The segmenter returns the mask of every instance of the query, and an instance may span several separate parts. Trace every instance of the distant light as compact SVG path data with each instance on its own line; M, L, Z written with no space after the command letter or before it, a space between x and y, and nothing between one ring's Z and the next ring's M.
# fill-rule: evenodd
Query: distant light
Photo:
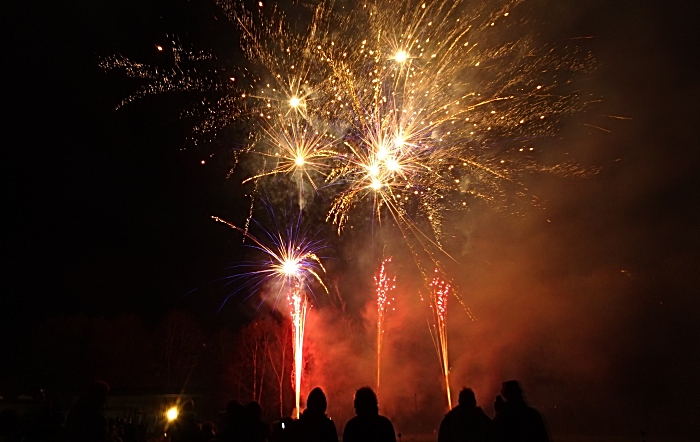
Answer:
M297 166L303 166L305 162L304 158L302 156L298 156L297 158L296 156L295 162Z
M163 47L159 45L156 45L156 47L158 51L162 51L163 49Z
M166 416L168 420L169 421L174 421L178 416L178 411L177 407L172 407L166 411Z
M405 51L401 50L396 53L394 57L394 60L399 63L403 63L407 60L408 56L408 55Z
M201 164L203 165L207 162L205 160L201 160Z
M382 186L383 185L381 181L375 178L372 181L371 187L375 190L379 190Z
M300 99L296 97L292 97L289 101L290 106L294 108L298 107L300 103Z
M261 1L259 1L258 4L259 7L263 7L263 2Z

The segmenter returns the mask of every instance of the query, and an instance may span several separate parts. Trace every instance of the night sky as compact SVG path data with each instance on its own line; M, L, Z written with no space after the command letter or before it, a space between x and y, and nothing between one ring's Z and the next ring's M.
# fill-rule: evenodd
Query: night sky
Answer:
M4 94L2 184L2 294L0 298L0 351L4 360L17 360L26 350L26 335L53 315L77 314L114 316L133 312L152 323L174 308L187 308L204 323L240 322L243 317L232 308L216 314L222 292L211 288L212 282L228 274L240 251L240 238L210 220L211 214L232 215L248 209L235 181L225 179L230 158L218 141L197 148L188 139L189 127L178 114L193 99L185 94L150 97L114 111L120 101L140 84L116 72L106 73L98 66L101 57L117 53L152 64L164 56L154 48L174 35L221 57L238 55L235 33L207 1L118 1L16 2L0 7L3 23ZM530 2L546 39L581 44L598 59L598 68L583 80L588 93L603 100L596 108L566 120L558 137L534 143L555 147L586 167L602 167L599 175L583 180L531 176L527 185L545 201L545 209L532 208L523 218L512 219L476 204L464 223L464 267L471 276L460 279L486 334L498 328L487 326L491 315L503 323L517 323L510 315L515 309L549 311L514 293L543 292L557 300L550 313L559 318L549 331L586 347L584 359L607 373L602 384L623 408L630 401L659 404L687 419L700 413L696 396L700 391L700 335L697 324L700 317L700 140L697 20L700 12L693 2L637 0L534 0ZM0 385L4 384L18 364L2 363ZM574 337L573 329L583 330L584 338ZM546 316L532 314L538 322Z

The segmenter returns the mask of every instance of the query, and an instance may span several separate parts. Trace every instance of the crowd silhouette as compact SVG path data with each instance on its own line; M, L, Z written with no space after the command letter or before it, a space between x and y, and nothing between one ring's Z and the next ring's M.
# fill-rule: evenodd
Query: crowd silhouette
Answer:
M31 425L23 425L16 414L7 409L0 413L0 442L244 442L339 442L337 425L326 413L328 401L321 388L314 388L308 395L305 409L297 420L285 416L269 424L262 419L263 409L258 402L252 401L244 405L235 400L230 401L217 423L197 419L192 399L180 404L178 416L157 434L144 435L144 428L125 420L106 419L104 407L109 393L109 384L99 381L91 384L75 402L65 418L59 413L53 413L51 407L43 407ZM472 388L463 388L459 394L458 404L444 416L437 432L437 442L549 442L550 438L545 422L538 411L527 404L519 381L511 380L503 383L500 395L496 397L494 404L495 415L492 420L478 405ZM354 395L355 416L348 420L343 429L342 442L396 442L397 436L392 421L380 414L377 396L370 387L361 387Z
M475 396L471 389L465 388L460 391L458 405L447 413L441 422L438 435L438 442L548 442L550 438L548 430L542 417L538 411L527 404L524 398L522 390L518 381L510 380L502 384L501 395L497 396L494 404L495 416L493 420L489 418L477 404Z

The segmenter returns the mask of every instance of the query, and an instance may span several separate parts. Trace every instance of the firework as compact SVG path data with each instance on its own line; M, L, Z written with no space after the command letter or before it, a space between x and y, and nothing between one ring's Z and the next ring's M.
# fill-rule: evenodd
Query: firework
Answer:
M229 125L237 128L233 169L239 165L251 204L244 230L231 225L246 235L257 191L267 185L284 196L298 194L299 208L305 210L305 188L319 196L321 214L341 234L362 209L371 211L373 221L390 220L400 231L431 292L431 305L435 316L433 336L442 366L448 402L451 406L445 312L450 285L429 275L432 267L445 274L440 258L449 255L442 245L447 213L465 208L476 197L508 212L517 212L517 202L540 203L522 182L526 174L543 172L580 177L596 172L571 163L544 163L532 140L556 134L562 117L583 107L571 79L594 66L593 56L576 48L559 48L537 42L521 0L452 0L369 0L365 2L280 2L280 8L259 2L258 11L248 11L240 0L215 0L225 15L238 27L246 62L234 69L217 65L217 57L184 49L180 42L172 39L172 67L148 66L119 55L105 58L101 64L106 70L117 69L145 81L144 87L123 100L122 105L151 94L174 91L208 92L215 97L186 114L197 119L196 132L214 137ZM253 240L271 259L265 269L252 272L258 282L281 277L289 295L295 330L295 352L302 353L307 284L311 280L321 281L317 256L289 248L270 249ZM302 357L295 357L295 388L298 402ZM378 322L378 384L382 328ZM287 263L300 271L295 276L284 271ZM378 298L379 321L383 321L383 306Z
M165 69L147 66L120 56L106 58L101 65L107 69L121 69L128 75L146 79L149 84L125 99L124 103L145 95L176 90L213 91L224 97L203 103L197 130L214 133L233 123L247 122L250 144L235 147L237 161L250 157L258 171L249 174L242 183L290 175L296 177L301 202L302 182L325 197L327 217L341 232L357 206L368 201L377 220L386 212L419 247L440 249L446 210L464 208L471 197L481 198L498 207L513 208L513 199L537 200L519 180L525 173L546 171L566 175L583 175L589 172L571 164L540 164L530 140L555 133L560 116L579 108L578 94L567 86L575 73L591 69L593 58L580 50L539 45L528 34L520 0L497 0L477 6L466 0L451 1L373 0L351 7L322 2L316 6L286 6L284 11L266 6L253 13L234 0L217 0L224 13L240 28L241 46L251 66L223 75L212 57L185 49L173 39L173 68ZM284 13L306 17L307 29L289 25ZM208 68L191 65L196 62L207 63ZM254 157L265 157L265 161L255 163Z
M449 379L449 371L447 335L446 325L447 303L451 290L451 285L440 278L438 269L435 269L435 276L430 283L430 306L433 317L433 324L430 330L437 353L445 383L448 410L451 409L451 397Z
M283 238L279 233L275 236L267 234L274 245L269 247L248 232L221 218L213 217L215 221L221 222L242 233L254 243L253 247L265 253L268 258L257 270L240 275L254 280L254 287L258 286L264 282L270 282L284 292L290 308L292 330L293 358L292 386L295 392L296 415L298 419L300 408L300 395L304 356L303 349L306 318L309 305L306 291L310 291L309 282L313 280L320 284L326 292L328 291L320 276L321 272L325 271L316 253L320 247L318 243L302 238L298 238L293 229L288 230L287 238Z
M384 335L385 334L384 323L387 306L391 304L392 299L388 299L388 295L395 287L395 277L389 278L386 272L386 265L393 259L390 257L383 260L378 275L374 276L377 298L377 383L377 390L380 385L381 363L381 357Z

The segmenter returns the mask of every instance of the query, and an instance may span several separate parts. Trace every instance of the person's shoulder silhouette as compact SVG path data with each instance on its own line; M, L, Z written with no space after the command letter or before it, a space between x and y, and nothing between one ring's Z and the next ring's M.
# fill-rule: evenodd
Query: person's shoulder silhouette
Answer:
M496 415L494 419L494 429L497 442L550 442L549 432L542 416L537 410L529 406L524 398L522 389L519 382L515 380L510 380L502 384L501 396L497 397L494 407L496 411Z
M244 406L237 400L230 400L227 404L222 426L221 431L217 432L217 440L221 442L233 442L237 439L242 427Z
M269 426L262 419L262 406L256 401L251 401L244 407L243 414L243 418L240 435L240 440L247 442L263 442L268 438Z
M487 442L491 440L492 436L492 421L477 404L474 392L469 388L464 388L460 391L458 405L448 412L443 419L440 425L438 435L438 442Z
M295 424L295 440L302 442L338 442L337 430L334 423L325 413L327 406L327 399L322 389L317 387L312 390L307 399L307 407Z
M368 387L363 387L356 391L354 402L354 407L356 411L356 416L350 419L345 426L343 434L343 442L396 442L396 437L393 426L390 420L383 416L379 415L377 398L373 390Z

